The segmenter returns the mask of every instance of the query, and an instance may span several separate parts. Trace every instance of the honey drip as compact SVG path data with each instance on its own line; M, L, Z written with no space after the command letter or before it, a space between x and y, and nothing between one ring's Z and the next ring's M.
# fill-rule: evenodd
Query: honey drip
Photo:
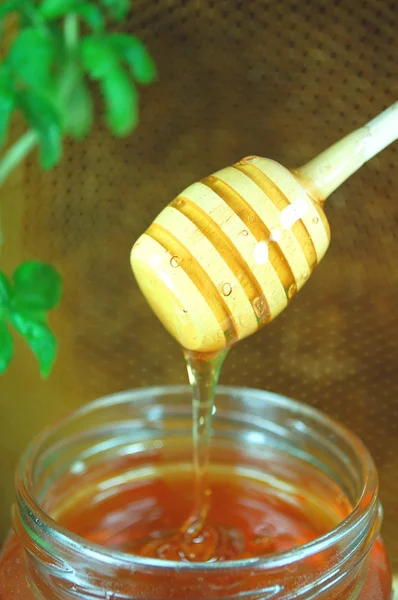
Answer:
M216 387L223 362L227 353L227 349L212 356L186 351L184 351L190 385L192 390L193 440L194 507L191 514L179 530L171 535L157 532L155 538L145 545L141 550L141 554L171 560L206 561L232 558L242 552L242 545L239 532L231 529L208 525L208 516L211 506L212 491L208 478L208 472L210 452L210 440L212 417L215 407L214 400Z

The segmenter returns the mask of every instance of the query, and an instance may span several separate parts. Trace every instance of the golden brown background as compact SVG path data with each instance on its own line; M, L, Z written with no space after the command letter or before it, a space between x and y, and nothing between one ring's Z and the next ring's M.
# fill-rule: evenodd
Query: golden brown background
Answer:
M398 98L398 12L395 0L288 0L280 3L267 0L136 0L129 28L145 39L159 67L159 82L142 92L142 116L140 129L128 140L115 140L100 126L83 145L68 145L62 165L51 173L41 174L34 159L22 168L1 193L6 242L1 263L9 273L20 260L34 258L54 263L64 276L65 288L63 304L51 319L60 341L59 358L50 380L42 383L32 356L22 343L18 344L17 355L8 373L0 379L0 539L6 532L13 489L12 475L20 452L41 427L97 396L131 387L187 381L179 349L148 310L130 273L129 253L132 243L166 203L190 183L248 154L267 156L293 167L302 164L328 145L366 121ZM385 515L384 534L396 571L398 567L398 161L396 144L371 161L328 201L327 210L332 230L332 244L326 258L289 310L263 331L230 352L221 382L270 389L310 403L347 424L365 440L379 467Z

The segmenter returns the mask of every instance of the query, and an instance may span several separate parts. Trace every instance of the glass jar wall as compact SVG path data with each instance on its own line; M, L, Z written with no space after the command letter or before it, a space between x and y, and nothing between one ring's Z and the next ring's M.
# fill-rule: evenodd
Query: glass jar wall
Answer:
M0 600L84 600L88 599L137 600L265 599L390 600L391 578L386 554L379 535L381 521L376 470L368 451L352 433L313 409L278 395L246 388L220 387L217 394L211 450L211 477L214 487L213 503L222 503L225 526L239 508L241 524L261 513L262 525L273 526L269 551L260 556L222 562L173 562L135 554L133 543L146 520L150 527L161 517L160 500L168 493L181 521L191 499L172 495L184 479L191 478L191 407L188 387L146 388L110 396L86 406L35 440L21 461L17 476L17 493L13 513L13 531L8 538L0 561ZM311 540L297 547L304 527ZM236 490L232 494L221 497L223 490Z

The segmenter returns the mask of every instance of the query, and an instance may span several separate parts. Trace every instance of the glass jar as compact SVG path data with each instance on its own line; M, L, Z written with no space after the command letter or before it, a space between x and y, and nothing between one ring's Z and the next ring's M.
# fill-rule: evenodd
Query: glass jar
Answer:
M191 464L191 409L189 388L182 386L140 389L107 397L85 406L55 427L46 431L33 442L21 460L16 479L16 501L12 511L13 529L3 549L0 565L0 600L84 600L88 599L197 600L227 599L264 600L276 599L387 600L391 599L391 578L386 554L379 536L381 520L376 469L368 451L353 434L318 411L284 397L263 391L219 386L217 393L212 439L212 469L225 465L233 469L261 472L286 492L301 486L310 491L315 499L314 506L324 501L325 490L334 489L334 498L328 498L337 505L344 497L353 508L348 516L328 533L307 544L288 551L264 557L214 563L180 563L136 556L111 549L86 540L62 527L57 521L72 499L84 503L88 493L109 494L139 472L143 476L155 468L178 468ZM333 483L332 487L325 486L325 480Z

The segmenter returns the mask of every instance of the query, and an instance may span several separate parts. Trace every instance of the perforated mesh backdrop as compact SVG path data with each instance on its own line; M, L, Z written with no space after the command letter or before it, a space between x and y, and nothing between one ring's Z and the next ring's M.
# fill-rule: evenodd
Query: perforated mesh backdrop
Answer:
M54 263L65 277L64 303L51 319L60 341L59 358L49 382L41 382L33 359L22 343L17 346L17 357L7 375L0 379L1 459L0 498L2 535L6 532L16 459L33 434L49 422L97 396L131 387L187 381L180 351L149 310L130 273L129 254L132 243L165 204L190 183L250 153L273 158L290 167L301 165L328 145L377 114L398 98L398 14L395 1L286 0L282 3L263 0L136 0L129 28L145 39L159 67L159 83L143 91L141 127L128 140L116 141L100 126L83 145L68 145L62 165L51 173L41 174L34 159L13 177L2 197L6 242L1 260L9 272L22 259L35 258ZM398 370L398 314L396 309L398 286L398 166L397 144L376 157L328 200L327 211L332 231L332 244L327 256L289 309L269 326L231 352L222 375L224 383L266 388L303 400L342 421L363 438L378 463L385 514L384 534L394 566L398 571Z

